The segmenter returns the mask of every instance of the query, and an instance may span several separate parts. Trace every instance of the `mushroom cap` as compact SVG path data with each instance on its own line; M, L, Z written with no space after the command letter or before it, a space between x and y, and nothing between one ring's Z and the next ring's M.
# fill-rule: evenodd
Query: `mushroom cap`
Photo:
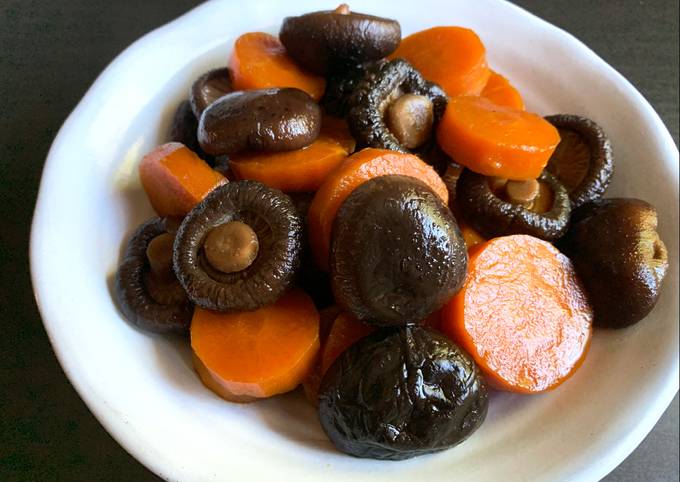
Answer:
M602 128L595 122L585 117L567 114L546 116L547 120L557 128L561 136L561 140L547 164L546 169L558 178L563 185L568 189L573 209L587 202L601 198L610 183L613 172L613 159L611 143Z
M395 51L401 40L400 24L394 20L353 12L345 14L332 11L318 11L299 16L285 18L278 36L291 57L306 69L321 75L326 75L330 70L337 69L341 66L354 65L367 61L380 59Z
M162 333L174 332L184 334L188 333L193 311L193 306L186 297L181 303L167 304L158 303L150 294L146 286L145 278L150 273L150 268L146 253L149 243L158 236L167 232L164 220L160 218L153 218L140 226L132 236L125 250L115 278L115 290L117 297L118 305L126 319L136 326L144 330Z
M290 198L282 192L255 181L240 181L228 183L215 189L186 216L179 229L174 244L173 255L175 272L190 299L203 308L219 311L250 311L274 302L292 285L300 260L302 220ZM224 273L210 266L201 247L207 235L213 228L233 221L239 221L251 227L256 233L259 244L258 255L251 265L240 272Z
M668 269L668 252L657 231L657 213L653 206L642 200L625 198L599 199L574 209L570 229L559 242L558 247L571 259L580 278L584 285L594 312L594 324L601 327L620 328L628 326L644 318L655 305Z
M190 100L192 111L198 120L204 110L217 99L229 93L233 90L230 71L228 68L224 67L208 71L196 79L192 85L190 92Z
M495 195L490 186L486 176L476 173L468 169L464 169L456 184L456 201L467 221L478 231L488 238L516 234L526 234L550 241L556 240L564 234L568 227L571 210L571 206L568 194L565 187L552 175L544 170L538 180L549 185L553 193L553 201L551 209L542 213L532 211L519 204L515 204L504 200Z
M341 206L334 223L331 250L331 282L337 303L358 318L377 325L398 325L421 322L431 313L442 307L460 288L465 278L467 267L467 253L465 244L455 219L447 207L422 181L408 176L391 175L378 177L366 182L353 191Z
M460 443L472 434L484 421L488 407L487 386L478 368L469 355L442 334L415 326L409 326L399 329L387 328L361 339L340 355L325 374L319 392L319 418L323 429L338 449L355 456L387 460L400 460L443 450Z
M304 91L294 88L272 88L232 92L221 97L204 110L199 121L198 130L198 139L202 149L207 153L214 155L233 154L246 150L261 151L283 151L300 149L310 144L318 137L321 125L321 110L318 104Z

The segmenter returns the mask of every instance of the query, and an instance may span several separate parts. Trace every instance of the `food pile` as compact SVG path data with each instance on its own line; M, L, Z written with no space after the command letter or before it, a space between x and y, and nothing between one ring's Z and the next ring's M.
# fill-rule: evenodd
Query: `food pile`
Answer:
M321 426L338 449L354 456L397 460L446 449L466 439L484 422L490 388L529 394L554 389L569 378L584 360L594 328L621 328L640 321L654 308L668 265L667 252L657 233L656 209L640 199L603 199L613 171L612 149L604 132L594 121L575 115L540 116L526 111L521 95L504 77L488 68L484 44L471 29L447 26L431 28L402 38L398 21L357 13L344 6L284 19L278 38L258 31L237 38L228 65L198 77L176 112L169 141L146 155L138 166L142 185L158 216L141 225L129 240L116 276L118 307L131 324L148 331L189 335L196 371L205 385L227 401L249 402L302 387L318 411Z

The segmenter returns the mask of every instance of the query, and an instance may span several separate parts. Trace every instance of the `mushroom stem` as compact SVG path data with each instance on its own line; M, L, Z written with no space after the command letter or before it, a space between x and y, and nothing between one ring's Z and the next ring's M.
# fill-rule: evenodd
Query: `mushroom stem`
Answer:
M505 186L506 193L510 202L528 207L530 207L538 195L540 186L538 181L535 179L528 179L519 181L513 180L509 180Z
M387 109L385 121L389 129L401 144L408 149L413 149L423 144L429 137L432 130L434 119L432 102L427 96L412 94L404 94L399 97L390 104Z
M206 259L212 267L224 273L232 273L241 271L249 267L256 259L259 249L259 243L257 235L251 227L241 221L233 221L213 228L207 235L203 247Z
M151 272L159 278L167 278L173 274L172 269L172 252L174 239L174 235L166 232L159 235L152 239L149 243L146 250L146 256L150 266Z
M334 11L334 13L344 15L348 15L350 12L350 8L348 4L344 3L338 6Z

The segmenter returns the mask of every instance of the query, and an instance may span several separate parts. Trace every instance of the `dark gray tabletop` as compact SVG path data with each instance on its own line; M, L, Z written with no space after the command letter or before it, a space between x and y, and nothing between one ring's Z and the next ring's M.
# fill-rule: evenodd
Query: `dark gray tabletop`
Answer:
M38 1L34 0L0 0L0 319L2 324L0 378L0 480L86 480L153 480L157 479L126 453L97 423L66 379L53 354L36 309L30 285L27 250L30 222L42 166L51 141L61 124L101 70L133 40L191 8L196 2L185 0L152 0L113 2L101 0ZM523 0L515 2L579 37L630 80L656 108L678 143L678 1L669 0L615 0L594 2L586 0ZM631 456L608 477L608 481L647 481L678 480L678 396L653 431Z

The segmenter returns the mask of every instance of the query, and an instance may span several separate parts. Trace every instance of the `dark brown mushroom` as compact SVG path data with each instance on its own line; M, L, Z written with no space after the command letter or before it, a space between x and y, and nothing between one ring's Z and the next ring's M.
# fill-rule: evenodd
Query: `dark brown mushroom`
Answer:
M433 129L443 114L447 104L447 96L439 86L424 79L419 72L402 58L375 65L374 71L366 75L356 87L349 102L350 108L347 120L351 131L360 147L374 147L418 154L418 148L427 150L429 144L433 144Z
M321 110L317 103L306 93L301 90L292 88L273 88L268 89L241 91L233 92L221 97L206 108L200 118L198 129L198 139L203 150L211 155L231 155L245 150L262 151L282 151L299 149L312 143L318 136L321 125Z
M305 68L317 74L326 75L332 70L386 57L398 47L401 39L400 24L394 20L349 11L349 7L343 3L337 10L315 12L295 17L285 17L279 33L279 37L289 55Z
M391 175L374 178L358 187L342 204L334 222L330 257L331 281L337 304L360 319L378 325L399 325L407 323L418 323L434 311L442 307L459 289L465 278L467 266L467 251L457 223L447 206L421 181L411 177Z
M601 127L593 121L585 117L574 115L562 114L545 117L558 129L561 140L549 161L546 169L558 178L560 182L564 185L569 193L573 209L587 202L601 198L609 185L613 171L613 160L611 143Z
M173 332L187 334L194 309L172 271L172 249L174 234L168 232L168 226L163 219L154 218L141 225L131 237L117 271L115 281L115 290L120 308L126 319L139 328L150 331L162 333Z
M233 90L229 68L219 68L207 72L199 77L192 85L190 92L190 101L192 110L197 119L201 116L202 112L211 104L215 101Z
M462 213L471 226L488 238L516 234L526 234L550 241L556 240L563 235L568 226L571 209L568 193L559 181L545 170L537 180L514 181L498 178L490 178L465 169L459 177L456 187L456 201Z
M204 308L220 311L250 311L275 302L292 283L300 262L300 242L302 221L291 199L281 192L254 181L239 181L226 184L215 189L186 216L179 229L174 245L174 264L177 277L192 301Z
M594 312L594 324L601 327L620 328L634 324L644 318L656 304L669 264L667 250L657 231L657 212L649 203L636 199L615 198L597 200L583 205L573 211L571 225L566 235L560 241L558 247L570 257L583 284Z

